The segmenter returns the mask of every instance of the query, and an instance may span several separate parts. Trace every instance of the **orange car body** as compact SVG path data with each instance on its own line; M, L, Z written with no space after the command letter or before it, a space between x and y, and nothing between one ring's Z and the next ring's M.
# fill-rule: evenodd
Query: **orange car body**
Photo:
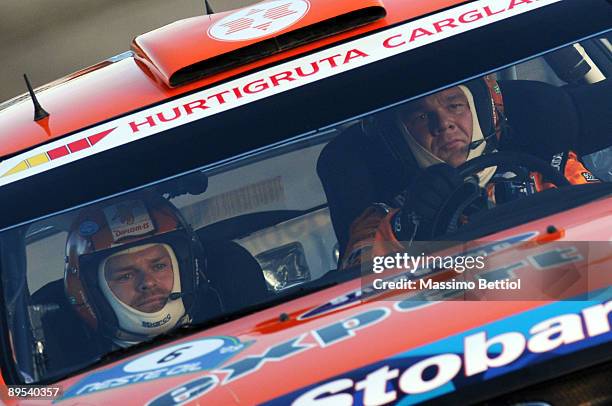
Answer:
M612 254L606 249L586 256L576 265L577 273L588 267L599 272L584 285L575 285L561 293L568 298L592 291L591 301L512 300L504 301L429 301L413 302L369 300L355 293L362 287L358 279L293 300L126 357L121 360L86 371L56 383L64 394L52 404L68 405L87 404L203 404L318 404L389 403L413 404L483 384L489 377L470 380L471 368L477 368L470 340L482 333L491 338L510 333L522 347L509 359L485 366L492 375L516 373L519 368L535 368L541 361L611 341L610 326L596 327L593 314L601 310L598 306L611 306ZM180 21L134 39L131 54L100 63L38 89L37 98L51 116L36 122L29 96L21 96L0 105L0 156L14 161L0 173L10 183L13 175L50 165L54 159L95 147L98 142L121 126L133 132L165 125L173 113L188 116L185 106L196 106L190 95L229 83L305 56L318 55L336 45L384 32L408 21L470 5L460 0L371 0L339 1L309 0L307 13L293 25L268 36L237 42L217 40L206 34L214 24L236 12L232 11ZM609 242L612 238L612 198L606 198L491 235L479 244L522 236L508 251L496 254L501 264L529 255L522 243L547 244L593 241ZM359 8L384 7L386 15L376 21L185 83L173 83L173 75L186 67L328 19ZM550 323L551 318L580 314L585 328L555 348L538 349L532 328L538 323ZM477 1L481 17L502 18L503 14L542 6L538 2L526 0ZM452 35L454 21L440 19L429 34ZM8 389L0 376L4 402L9 405L34 405L43 402L5 397ZM395 34L385 37L390 49L417 38ZM435 365L443 372L433 382L421 377L425 367ZM155 367L155 359L170 356L178 359L162 370ZM397 382L393 390L377 381L377 372L385 382ZM461 374L465 375L461 385L448 383ZM546 232L550 224L556 225L555 233ZM421 376L420 386L409 378Z
M173 69L186 66L195 61L208 58L256 43L257 39L235 43L214 42L203 33L215 22L232 13L231 11L181 21L136 38L132 47L137 56L116 62L105 61L56 81L39 89L38 96L42 105L47 107L51 115L48 120L38 123L32 121L32 105L21 97L8 101L0 116L0 125L3 129L0 156L8 156L92 125L198 89L204 88L244 73L323 48L329 45L461 3L461 1L444 0L423 2L390 0L385 2L386 17L372 24L275 55L175 88L170 88L164 81ZM286 32L338 14L347 9L347 2L340 2L336 5L318 1L313 3L308 15L295 26L287 27ZM162 66L154 73L141 69L142 64L156 63ZM138 56L152 41L155 49L151 55ZM375 1L364 1L364 6L379 3ZM75 106L79 106L78 115L74 111ZM179 42L184 45L176 47Z

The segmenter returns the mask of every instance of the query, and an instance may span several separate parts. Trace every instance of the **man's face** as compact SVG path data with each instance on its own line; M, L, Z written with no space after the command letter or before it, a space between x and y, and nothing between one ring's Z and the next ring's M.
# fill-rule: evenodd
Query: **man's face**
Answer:
M467 98L459 87L454 87L423 98L410 104L401 115L402 120L417 142L434 155L455 168L466 161L468 153L468 147L472 137L473 129L472 115Z
M174 273L172 262L167 249L161 243L137 252L122 254L109 258L105 266L104 275L110 289L121 302L143 312L152 313L161 310L165 305L173 287Z

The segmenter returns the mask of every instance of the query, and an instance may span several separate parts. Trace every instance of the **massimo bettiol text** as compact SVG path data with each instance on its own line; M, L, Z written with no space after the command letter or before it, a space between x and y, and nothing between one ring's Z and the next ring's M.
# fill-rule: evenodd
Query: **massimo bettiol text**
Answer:
M436 256L421 254L417 256L406 253L396 253L388 256L377 256L373 258L372 271L376 274L382 274L387 270L403 270L413 274L419 271L429 270L442 271L451 271L461 275L468 271L483 271L486 266L486 255L470 256ZM509 279L490 281L484 278L478 278L472 281L461 278L451 278L447 280L440 281L429 278L410 279L406 278L387 280L380 278L373 280L373 288L384 290L423 290L427 289L446 290L464 289L468 290L479 289L483 290L496 289L520 289L521 283L520 279L513 281Z

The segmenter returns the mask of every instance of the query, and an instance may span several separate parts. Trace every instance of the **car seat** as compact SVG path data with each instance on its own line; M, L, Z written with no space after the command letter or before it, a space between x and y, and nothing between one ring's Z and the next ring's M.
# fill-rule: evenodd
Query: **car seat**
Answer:
M393 205L394 200L402 191L408 181L408 168L400 156L402 149L408 147L399 145L396 132L392 130L387 116L381 116L374 122L360 122L349 127L324 147L317 161L317 171L327 198L332 223L339 245L341 259L349 239L349 226L373 202L385 203Z
M216 240L212 241L203 241L207 254L207 276L210 280L212 287L218 291L223 303L224 312L231 312L263 302L273 295L267 286L262 269L256 259L243 247L234 241L224 240Z

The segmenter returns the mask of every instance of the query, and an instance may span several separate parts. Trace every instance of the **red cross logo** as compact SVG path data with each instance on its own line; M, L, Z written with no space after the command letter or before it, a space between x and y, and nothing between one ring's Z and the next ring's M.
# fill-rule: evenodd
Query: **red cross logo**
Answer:
M276 7L265 10L266 9L252 9L247 15L247 17L241 17L235 20L220 25L228 28L226 35L229 35L246 29L253 28L260 30L265 31L271 26L274 21L293 14L298 13L295 11L290 9L291 3L287 3ZM253 19L249 17L253 15Z
M239 10L216 22L209 27L208 33L212 38L223 41L244 41L267 36L285 29L294 24L305 16L308 12L310 8L310 4L309 0L269 0L269 1Z

